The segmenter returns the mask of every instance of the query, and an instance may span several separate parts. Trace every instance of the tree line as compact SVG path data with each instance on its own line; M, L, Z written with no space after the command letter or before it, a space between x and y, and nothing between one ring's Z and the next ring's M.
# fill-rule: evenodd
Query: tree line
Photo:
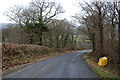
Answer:
M81 8L82 6L83 15L79 13L72 17L76 20L74 21L78 22L80 25L80 26L76 28L78 29L83 33L87 35L90 39L92 43L93 51L92 55L98 59L101 57L106 56L107 56L109 60L108 64L109 64L111 68L115 68L118 69L118 66L120 62L119 61L119 56L120 52L119 54L120 49L118 43L120 40L119 36L120 32L117 30L119 30L119 26L118 25L120 24L119 21L120 21L118 17L119 15L117 8L118 10L118 2L93 2L89 3L85 2L86 3L79 3L79 7Z
M5 15L9 17L12 21L16 22L17 25L14 26L14 24L8 25L8 28L3 29L3 37L2 35L3 42L13 43L24 44L32 44L49 47L52 48L65 48L74 49L91 48L90 42L89 45L87 43L83 44L85 45L81 44L83 40L80 41L81 35L79 32L79 30L75 29L75 25L71 22L65 19L60 20L56 19L55 18L55 17L61 15L59 14L64 13L64 9L62 7L59 3L47 0L33 0L33 1L28 4L30 5L24 6L16 5L12 7L5 12Z

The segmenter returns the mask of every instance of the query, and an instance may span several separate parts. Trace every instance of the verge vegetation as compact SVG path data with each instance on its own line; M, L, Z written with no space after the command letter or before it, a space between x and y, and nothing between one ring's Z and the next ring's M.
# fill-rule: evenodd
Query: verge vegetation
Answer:
M62 49L54 49L42 46L36 45L19 44L6 43L3 43L2 46L2 67L3 73L7 71L11 70L24 65L33 63L34 62L38 61L51 57L59 55L70 52L74 51L75 50L64 49L60 48Z
M113 78L118 79L120 78L118 74L116 69L110 69L108 66L102 67L98 65L98 61L95 57L91 56L91 53L85 53L83 56L84 60L86 61L88 65L90 65L95 72L102 78L105 79L109 79Z

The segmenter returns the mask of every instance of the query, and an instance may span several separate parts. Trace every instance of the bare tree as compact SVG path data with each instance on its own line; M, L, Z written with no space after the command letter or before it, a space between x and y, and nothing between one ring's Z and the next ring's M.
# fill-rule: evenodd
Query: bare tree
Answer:
M86 35L90 38L93 45L93 51L95 51L94 56L95 57L99 58L103 56L107 56L110 60L108 61L109 65L109 67L113 67L117 69L118 67L118 61L119 63L118 58L119 54L118 54L120 50L119 49L119 26L118 28L119 20L119 10L117 10L117 6L118 4L114 2L112 3L96 2L90 3L86 3L85 1L85 4L81 4L81 3L79 4L81 8L82 7L84 13L85 14L81 16L79 12L79 14L74 16L74 18L80 25L81 26L77 27L82 33Z
M94 44L95 45L93 41L95 40L94 37L95 37L95 33L92 32L94 32L93 29L94 31L96 26L96 29L100 31L100 36L99 41L100 39L100 45L99 43L100 47L99 45L100 50L98 51L100 51L99 56L103 54L104 54L103 43L104 38L103 34L104 24L103 22L106 14L106 7L104 3L100 2L98 2L94 3L96 2L90 4L86 3L84 4L86 5L79 4L83 9L87 15L86 16L88 17L83 17L84 22L84 26L86 27L88 31L86 32L90 32L88 33L92 35L90 36L89 36L93 44L93 50L95 50ZM74 17L81 23L81 20L83 19L78 18L79 16ZM93 28L92 29L92 30L89 29Z
M47 0L34 0L36 1L32 1L28 6L28 7L15 6L11 8L6 12L6 16L7 16L12 20L19 24L31 37L30 41L32 45L33 38L32 34L34 33L39 36L39 45L42 45L42 33L48 31L47 23L51 21L50 20L56 16L57 15L64 12L61 6L59 6L61 5L54 2Z
M117 17L118 17L118 56L120 56L120 9L118 7L120 7L119 4L120 4L120 2L116 3L115 9L116 8L118 15ZM118 68L120 68L120 60L118 59ZM119 74L120 74L120 70L119 70ZM119 6L117 7L117 6Z

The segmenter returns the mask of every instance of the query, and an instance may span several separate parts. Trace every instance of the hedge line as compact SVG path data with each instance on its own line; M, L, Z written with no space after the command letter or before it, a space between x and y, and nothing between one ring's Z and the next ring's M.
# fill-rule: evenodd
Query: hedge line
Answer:
M2 69L7 69L13 67L17 65L25 64L31 62L31 61L39 58L48 54L52 52L52 49L42 46L34 45L20 44L22 45L18 44L4 43L2 43Z

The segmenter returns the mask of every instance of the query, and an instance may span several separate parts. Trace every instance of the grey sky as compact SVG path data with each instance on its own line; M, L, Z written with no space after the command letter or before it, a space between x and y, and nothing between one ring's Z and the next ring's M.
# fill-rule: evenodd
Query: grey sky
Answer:
M66 12L58 16L60 20L61 19L67 18L69 21L72 20L71 16L72 16L76 13L80 11L80 10L76 5L78 1L79 0L56 0L54 1L60 2L63 7L65 11ZM8 20L8 17L4 16L3 15L3 14L6 10L12 6L16 5L14 4L26 5L32 0L1 0L0 3L0 8L1 6L0 13L0 23L5 23L12 22Z

